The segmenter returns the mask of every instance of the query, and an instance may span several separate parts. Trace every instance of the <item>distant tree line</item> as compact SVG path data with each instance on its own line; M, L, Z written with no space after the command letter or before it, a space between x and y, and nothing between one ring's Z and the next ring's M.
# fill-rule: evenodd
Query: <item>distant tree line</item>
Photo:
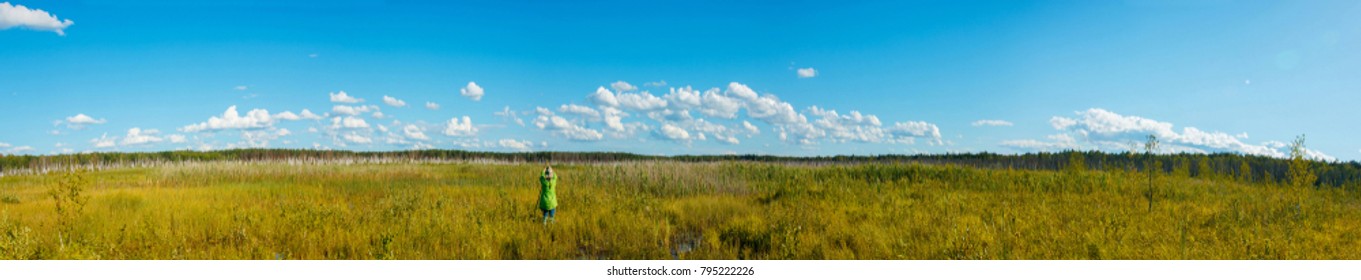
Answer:
M492 152L452 150L426 150L370 152L298 149L236 149L215 151L112 152L53 155L0 155L0 172L76 166L147 166L159 163L226 161L323 161L346 160L421 161L433 160L452 161L476 161L580 163L619 162L650 160L667 160L689 162L742 161L809 164L902 163L944 164L997 169L1055 170L1070 169L1143 172L1151 168L1168 174L1211 179L1228 179L1257 182L1290 183L1291 159L1223 153L1211 154L1158 154L1150 156L1132 152L1113 153L1094 151L1047 152L1012 155L989 153L957 153L918 155L821 156L798 157L763 155L695 155L661 156L614 152ZM1305 183L1316 187L1361 186L1361 164L1355 161L1345 162L1303 161L1303 166L1317 176Z

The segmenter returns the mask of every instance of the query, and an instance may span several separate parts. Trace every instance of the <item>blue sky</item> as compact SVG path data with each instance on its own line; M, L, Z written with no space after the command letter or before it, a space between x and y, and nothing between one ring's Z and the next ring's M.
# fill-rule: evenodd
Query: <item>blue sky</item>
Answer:
M1312 157L1347 161L1361 159L1361 115L1355 110L1361 95L1361 3L1354 1L785 1L733 3L729 1L602 1L583 3L492 1L426 3L419 1L86 1L5 1L0 12L0 153L34 154L260 147L377 150L422 149L620 151L647 154L757 154L802 155L974 152L1018 153L1072 149L1118 151L1152 133L1162 138L1166 152L1230 152L1282 156L1293 137L1305 133Z

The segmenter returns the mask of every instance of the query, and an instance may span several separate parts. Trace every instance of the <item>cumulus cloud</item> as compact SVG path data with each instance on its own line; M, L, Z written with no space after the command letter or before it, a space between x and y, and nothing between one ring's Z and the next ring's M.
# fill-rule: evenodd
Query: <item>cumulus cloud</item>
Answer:
M464 88L460 89L461 96L467 97L475 101L479 101L483 97L484 93L483 88L478 85L474 82L470 81Z
M910 121L906 122L897 122L889 131L895 135L906 137L927 137L932 138L935 143L940 144L941 142L941 135L939 129L936 125L922 121Z
M464 116L461 118L452 118L447 121L444 133L446 135L460 137L464 137L475 136L478 130L471 122L469 116Z
M34 151L36 149L31 146L16 146L18 147L11 148L5 151L5 153L12 154L16 154ZM62 149L68 152L72 149Z
M591 119L599 119L601 115L599 111L589 107L572 104L564 104L559 109L560 112L579 115Z
M506 139L502 139L497 142L501 147L521 151L529 151L533 145L532 141L524 140Z
M596 130L587 128L578 124L570 122L566 119L556 115L546 108L540 107L535 110L539 115L533 122L535 126L543 130L552 132L553 134L573 140L582 141L597 141L603 139L603 134Z
M440 107L440 105L436 103L432 102L426 102L425 107L426 108L432 110L438 110Z
M359 103L365 101L362 99L356 98L347 94L345 91L340 91L335 93L329 93L330 99L331 102L340 103Z
M36 149L30 146L21 146L10 148L12 145L8 143L0 142L0 148L5 150L0 150L0 154L14 154L32 151ZM56 143L56 147L61 148L64 144L62 143Z
M36 9L31 9L22 5L13 5L8 2L0 2L0 30L18 27L43 31L51 31L56 33L60 36L65 36L64 29L75 23L69 19L60 19L44 10Z
M1008 121L1002 120L976 120L971 125L975 127L986 126L1013 126L1013 123Z
M183 143L187 142L187 139L185 135L177 134L172 134L167 136L168 140L172 143Z
M339 114L349 115L353 116L379 110L378 106L371 105L363 106L365 105L356 106L340 105L336 105L332 107L332 112Z
M894 130L885 131L882 127L882 123L877 116L861 114L857 111L852 111L848 114L842 115L833 110L828 110L813 106L808 109L810 114L820 118L812 123L817 130L822 131L816 135L823 135L832 141L839 142L852 141L874 143L894 140L895 134L890 133ZM905 135L908 137L921 137L930 135L925 133Z
M732 81L725 90L715 88L701 91L689 86L671 88L668 94L659 97L644 91L638 92L617 93L600 86L586 98L595 108L573 104L565 104L559 107L560 116L545 108L540 107L534 123L538 127L575 140L599 140L602 134L589 124L599 124L611 137L624 138L640 131L648 131L662 139L681 141L714 141L731 144L741 143L737 136L759 134L761 129L747 120L726 125L695 118L693 111L704 117L735 120L744 108L749 119L767 123L783 141L802 144L814 144L824 141L836 142L853 141L876 143L914 143L915 138L930 138L933 145L941 143L939 128L933 124L920 121L900 122L891 127L887 126L876 116L855 111L845 114L815 106L810 106L807 112L818 120L810 121L809 117L773 94L762 95L745 85ZM655 122L656 126L643 122L628 122L630 116L643 116ZM615 83L610 86L622 91L638 90Z
M595 92L588 96L588 100L589 100L594 104L601 106L610 107L618 107L619 105L618 100L612 92L607 89L603 87L599 87Z
M95 148L110 148L116 146L116 137L112 138L108 137L107 133L103 133L99 138L95 138L90 141Z
M646 82L645 81L644 86L653 87L662 87L667 85L667 83L664 79L659 81L651 82Z
M342 135L342 139L351 143L358 144L367 144L372 143L372 139L366 136L360 135L354 132L350 132Z
M299 120L300 116L289 111L284 112L273 115L274 118L282 120L288 120L292 121Z
M622 93L617 95L618 103L621 108L638 111L648 111L662 109L667 107L667 101L663 99L646 92L640 93Z
M711 135L714 140L724 143L733 145L740 144L740 140L735 137L739 134L748 133L750 136L750 131L744 128L736 128L725 126L721 124L709 122L703 119L699 119L691 124L692 130L696 132L695 139L702 141L707 140L706 135Z
M743 125L744 130L745 128L749 133L754 134L759 134L759 128L747 121L743 121L742 125Z
M797 69L797 76L800 78L811 78L816 76L817 75L817 71L813 68L809 67L811 68L801 68Z
M424 130L417 126L413 124L409 124L403 127L403 134L407 137L412 139L425 140L429 140L429 137L425 135Z
M663 96L664 99L681 108L693 108L701 106L701 93L688 86L681 88L671 88L669 94Z
M390 96L384 95L383 98L383 102L388 105L390 106L397 107L402 107L407 106L405 102L399 99Z
M299 115L302 119L319 120L323 118L323 116L318 115L314 113L307 109L303 109Z
M241 137L244 142L239 144L228 144L228 148L239 147L246 147L263 148L269 146L269 142L291 134L291 131L284 129L270 129L266 130L262 130L242 131ZM286 143L289 141L283 141Z
M89 125L98 124L103 124L107 122L105 119L96 119L82 113L74 116L70 116L65 119L68 126L68 128L79 130L84 128Z
M1050 124L1057 130L1062 131L1065 138L1051 137L1050 143L1032 140L1011 140L1003 142L1004 146L1025 149L1033 147L1058 147L1078 149L1083 148L1082 142L1090 144L1088 148L1105 149L1128 148L1128 143L1142 143L1147 135L1155 135L1164 145L1164 152L1191 152L1196 153L1219 152L1229 152L1276 157L1285 157L1289 155L1284 144L1278 141L1268 141L1257 145L1241 142L1247 135L1242 133L1236 135L1214 131L1206 131L1193 127L1186 127L1177 132L1172 123L1155 120L1137 116L1127 116L1099 108L1092 108L1087 110L1075 112L1076 118L1057 116L1051 117ZM1306 154L1312 159L1329 160L1333 157L1314 150L1307 150ZM1068 142L1058 140L1081 139Z
M671 124L665 124L660 128L659 132L662 137L672 140L682 140L680 141L690 140L690 133L687 131L681 128Z
M243 116L237 113L236 106L232 105L220 116L211 117L208 121L196 124L187 125L179 130L187 132L210 131L214 131L228 129L254 129L270 127L274 124L274 120L266 109L253 109Z
M523 127L525 124L522 118L519 117L517 112L513 111L507 105L503 110L499 112L495 112L494 115L513 121L518 125Z
M626 82L621 80L611 84L611 88L612 88L617 92L628 92L635 91L639 88Z
M128 130L127 135L122 139L121 144L125 146L132 145L136 145L152 143L158 143L163 141L163 138L156 135L160 132L154 129L143 130L139 128L135 127Z
M1067 134L1047 135L1048 141L1040 141L1031 139L1013 140L1006 140L1001 143L1002 146L1031 151L1047 151L1051 152L1067 150L1076 150L1080 147L1074 138Z
M346 116L340 117L332 117L332 129L338 129L345 128L349 129L370 128L370 125L362 118L350 116Z
M739 100L720 94L716 88L711 90L706 91L701 99L700 113L706 116L730 119L736 118L738 112L741 108L742 104Z

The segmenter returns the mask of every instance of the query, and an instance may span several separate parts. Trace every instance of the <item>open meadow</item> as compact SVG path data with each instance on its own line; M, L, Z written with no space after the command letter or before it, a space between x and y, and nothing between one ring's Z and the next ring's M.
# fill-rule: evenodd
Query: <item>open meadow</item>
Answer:
M1210 176L1156 174L1150 205L1148 173L1119 170L1009 170L909 163L841 164L800 164L727 161L715 162L641 161L633 162L554 165L560 175L557 223L543 225L536 206L540 165L455 163L309 164L213 162L68 173L0 176L0 259L1361 259L1361 195L1338 188L1296 187Z

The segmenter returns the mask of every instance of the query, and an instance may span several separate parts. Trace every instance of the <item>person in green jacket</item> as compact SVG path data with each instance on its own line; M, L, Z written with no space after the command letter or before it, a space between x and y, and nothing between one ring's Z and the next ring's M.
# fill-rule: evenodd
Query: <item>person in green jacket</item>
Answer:
M539 198L539 208L543 213L543 223L546 224L551 220L555 222L555 214L557 205L556 194L557 174L554 173L550 165L546 167L540 179L541 186L541 190Z

